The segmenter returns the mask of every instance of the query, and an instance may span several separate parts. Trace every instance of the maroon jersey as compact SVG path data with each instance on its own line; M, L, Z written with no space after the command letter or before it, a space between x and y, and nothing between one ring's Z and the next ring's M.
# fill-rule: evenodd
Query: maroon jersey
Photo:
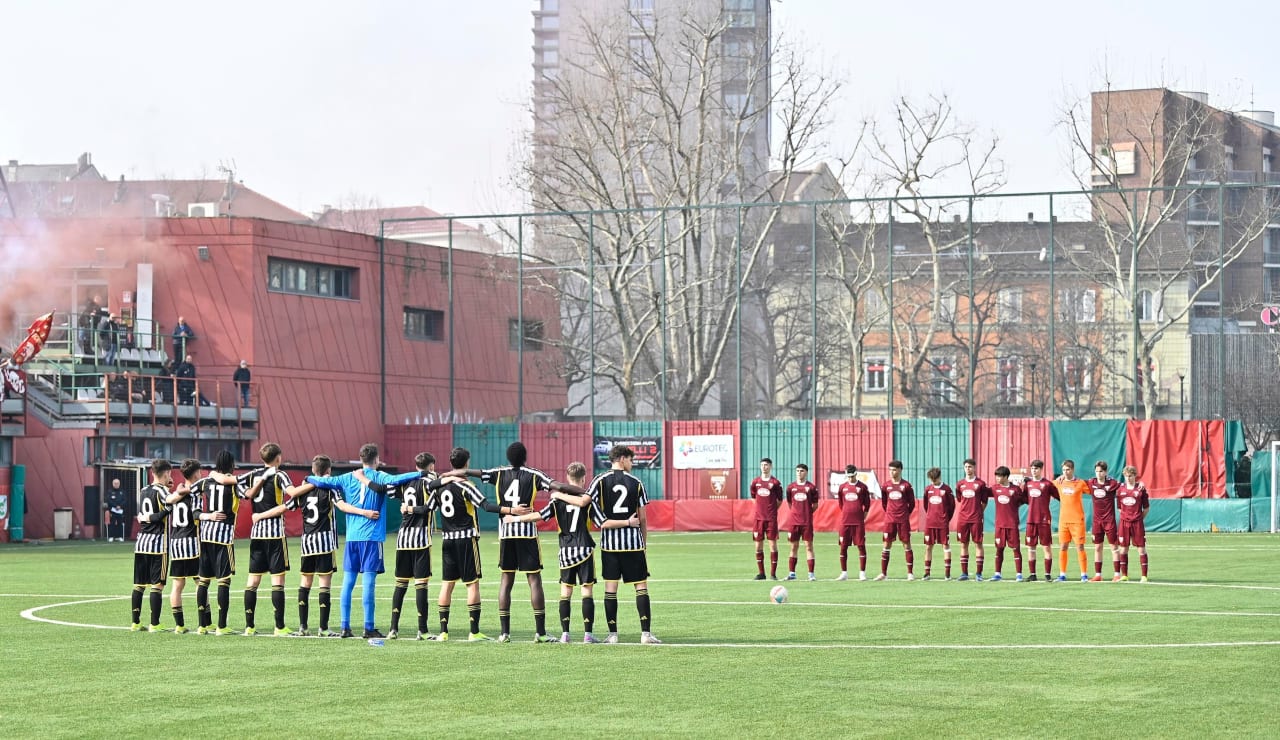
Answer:
M926 514L925 528L945 529L949 528L951 518L955 508L955 497L950 486L944 483L940 485L928 485L924 491L923 504Z
M1114 525L1116 521L1115 509L1116 499L1116 493L1119 487L1119 481L1108 477L1104 481L1094 478L1086 481L1093 499L1093 518L1094 526L1105 525Z
M1132 488L1122 483L1117 490L1117 496L1120 512L1120 519L1124 522L1137 522L1143 520L1143 513L1149 506L1149 494L1143 483L1139 481Z
M964 523L983 522L986 502L991 497L991 490L983 480L979 478L971 480L961 480L956 484L955 491L959 513L958 523Z
M1027 499L1027 524L1051 524L1050 499L1059 499L1059 495L1055 485L1048 479L1043 477L1038 480L1028 480L1025 485L1025 491Z
M816 485L810 481L791 483L786 490L785 497L790 506L790 515L789 526L794 527L809 526L813 525L813 513L819 502L819 494Z
M1015 529L1020 527L1019 510L1026 502L1026 494L1018 485L1010 483L1005 485L997 484L991 488L991 498L995 500L996 508L995 527Z
M901 480L897 482L888 481L881 485L882 493L881 498L886 522L908 522L915 505L915 496L913 488L907 480Z
M842 512L842 526L860 526L865 525L865 515L871 504L870 492L864 483L856 480L852 483L846 482L840 486L837 496Z
M755 517L756 521L776 521L779 505L783 499L783 489L779 479L771 477L767 479L757 477L750 484L749 491L756 504L756 510Z

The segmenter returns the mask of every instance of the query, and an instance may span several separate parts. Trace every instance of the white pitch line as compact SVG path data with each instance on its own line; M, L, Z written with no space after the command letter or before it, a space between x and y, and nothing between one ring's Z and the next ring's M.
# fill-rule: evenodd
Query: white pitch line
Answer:
M866 604L858 603L791 601L788 605L826 607L893 610L912 609L994 611L1015 611L1152 615L1185 616L1265 617L1280 618L1280 612L1237 612L1125 609L1050 607L995 605L948 605L926 604ZM780 606L768 601L719 601L699 600L693 601L671 600L654 600L653 603L673 605L728 606L754 606L773 607Z
M791 649L835 650L963 650L967 651L990 650L1092 649L1097 650L1136 649L1177 649L1280 646L1280 641L1243 641L1235 642L1170 643L1140 644L1027 644L989 645L921 644L896 645L874 644L800 644L700 643L678 643L666 642L660 647L687 648L768 649L772 650Z
M1130 581L1122 587L1173 587L1191 587L1272 591L1280 591L1280 586L1271 586L1255 585L1153 581L1143 584L1138 582ZM650 583L731 583L746 584L757 583L756 579L746 578L692 579L665 579L652 577L648 579ZM793 581L782 580L758 582L762 585L769 583L782 584L790 583L805 584L810 582L800 579ZM906 583L905 578L893 577L887 582ZM835 583L834 578L819 579L816 583ZM985 581L982 583L1017 583L1009 579L998 582ZM877 588L869 578L865 587ZM1083 582L1068 579L1067 584ZM1034 591L1036 587L1028 586L1027 591ZM945 581L932 581L928 583L945 583ZM1085 583L1088 587L1093 588L1095 584ZM1105 584L1118 585L1108 580ZM930 588L922 584L919 588ZM863 588L862 584L853 588Z
M34 607L21 612L20 617L33 621L65 626L99 629L128 630L130 627L90 624L55 620L37 616L36 613L45 609L124 599L129 597L114 596L51 604Z

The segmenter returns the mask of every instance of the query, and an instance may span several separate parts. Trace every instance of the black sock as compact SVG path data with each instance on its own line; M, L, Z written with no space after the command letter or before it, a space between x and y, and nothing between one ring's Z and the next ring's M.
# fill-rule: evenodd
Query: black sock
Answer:
M227 626L227 613L229 609L229 599L230 585L228 581L219 581L217 591L218 621L218 629L225 629Z
M180 605L172 608L172 612L175 624L177 627L181 627L185 626L183 607Z
M330 607L331 605L330 596L330 588L322 586L319 590L318 598L320 625L321 630L329 630Z
M545 622L545 609L534 609L535 627L535 631L537 635L543 635L546 633Z
M477 634L480 632L481 602L474 604L468 604L470 631L471 634Z
M450 613L450 605L438 605L438 611L439 631L442 633L447 633L449 628L448 626Z
M247 628L255 628L256 594L256 587L251 588L246 588L244 592L244 600L245 622Z
M397 580L393 592L390 629L393 631L398 631L400 614L408 587L408 580Z
M429 591L427 583L419 583L415 585L415 594L418 617L418 631L426 634L429 630L428 626L429 606Z
M162 590L158 588L153 588L150 592L150 600L151 622L152 626L159 625L163 605Z
M145 586L135 585L131 593L131 624L140 624L141 613L145 590Z
M567 633L570 631L571 613L571 596L561 596L559 603L559 615L563 633Z
M500 627L501 634L510 634L510 614L509 610L503 610L499 609Z
M310 587L300 587L298 591L299 628L303 630L308 629L309 619L309 607Z
M647 589L636 589L636 605L639 616L642 632L651 632L651 624L650 601Z
M196 598L198 610L198 626L207 628L211 623L211 619L208 595L208 582L199 582L197 586Z
M273 607L276 629L284 629L285 625L285 597L283 585L273 585L271 588L271 598Z
M610 593L606 592L605 599L605 606L606 620L609 632L616 633L617 629L617 616L618 606L616 593Z
M584 630L587 634L593 632L595 616L595 603L592 596L585 596L582 600L582 612L584 623Z

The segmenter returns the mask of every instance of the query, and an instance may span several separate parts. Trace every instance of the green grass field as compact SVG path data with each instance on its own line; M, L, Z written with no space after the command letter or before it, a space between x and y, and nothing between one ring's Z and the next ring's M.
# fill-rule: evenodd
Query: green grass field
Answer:
M837 566L832 535L819 536L818 583L792 582L790 604L768 603L769 582L756 582L749 534L654 534L650 544L654 630L666 643L660 646L534 645L527 586L518 582L513 605L514 644L394 641L379 649L359 640L128 633L131 544L89 543L0 546L0 734L9 737L102 736L489 736L494 735L812 737L891 736L1275 737L1278 729L1274 699L1280 692L1280 539L1265 535L1155 535L1150 540L1152 584L906 582L901 550L895 549L888 583L833 582ZM486 534L483 631L497 634L495 536ZM629 588L620 597L620 632L625 642L638 643L637 617ZM391 578L379 580L378 625L385 631L390 613ZM456 593L452 633L466 635L461 592ZM549 584L548 629L558 634L554 584ZM231 627L243 626L239 590L232 590ZM295 574L290 574L288 624L296 625ZM259 599L258 625L272 623L269 599ZM544 561L554 562L554 539L543 537ZM598 634L603 634L603 585L597 595ZM194 590L187 589L188 625L195 622ZM579 603L574 599L574 638L580 641ZM922 572L923 546L917 545L917 574ZM871 547L871 569L878 568L878 547ZM358 588L353 622L360 623ZM995 549L988 544L988 575Z

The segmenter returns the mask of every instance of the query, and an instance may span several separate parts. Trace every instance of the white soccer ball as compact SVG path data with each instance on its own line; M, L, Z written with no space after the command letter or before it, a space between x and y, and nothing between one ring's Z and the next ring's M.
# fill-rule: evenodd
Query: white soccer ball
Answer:
M778 585L773 587L770 593L770 600L774 603L781 604L787 602L789 596L788 591L785 586Z

